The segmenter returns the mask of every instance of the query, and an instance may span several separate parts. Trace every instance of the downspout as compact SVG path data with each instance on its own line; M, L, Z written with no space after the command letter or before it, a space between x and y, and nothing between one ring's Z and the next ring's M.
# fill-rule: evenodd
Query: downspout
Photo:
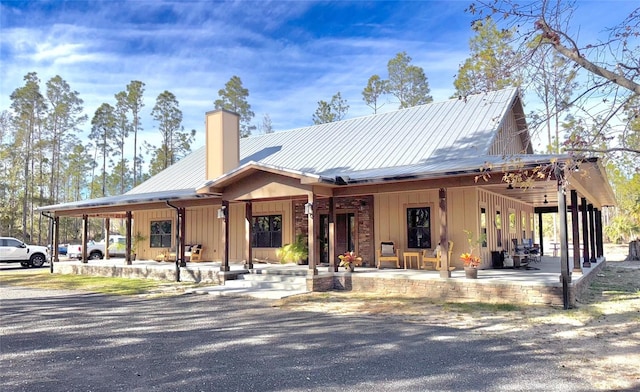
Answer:
M51 250L52 254L50 256L50 273L53 273L53 265L54 255L56 260L57 260L58 252L58 245L54 240L54 235L52 232L52 225L55 225L55 218L47 213L43 211L42 210L41 215L47 218L49 218L50 222L49 230L51 237Z
M166 202L167 206L171 207L171 208L175 209L178 217L177 227L178 233L178 240L176 246L176 257L175 264L176 278L176 282L180 282L180 262L179 258L180 254L180 250L182 239L182 233L180 233L180 218L181 220L179 208L173 205L167 200Z

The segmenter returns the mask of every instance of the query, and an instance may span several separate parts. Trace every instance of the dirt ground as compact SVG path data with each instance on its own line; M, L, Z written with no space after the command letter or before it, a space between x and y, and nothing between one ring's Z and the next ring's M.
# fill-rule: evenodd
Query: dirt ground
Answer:
M640 261L624 261L629 246L606 245L605 250L608 265L595 279L585 300L574 309L568 310L550 307L489 305L477 304L425 303L423 299L391 297L386 298L355 296L345 293L314 293L308 296L282 300L278 305L286 308L347 314L352 313L374 315L381 317L401 317L406 321L427 325L452 326L464 329L466 333L474 333L511 338L523 345L557 358L558 366L571 368L578 376L589 381L595 390L612 391L625 391L640 390Z

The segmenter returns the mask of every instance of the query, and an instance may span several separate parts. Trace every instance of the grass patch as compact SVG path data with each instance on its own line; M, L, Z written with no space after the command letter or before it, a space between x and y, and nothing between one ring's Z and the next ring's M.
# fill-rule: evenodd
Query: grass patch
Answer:
M520 306L512 304L503 304L505 303L496 304L480 302L467 302L459 303L447 302L443 304L443 309L452 311L456 311L468 313L477 312L506 312L519 311L523 309Z
M166 286L166 283L151 280L110 277L103 277L76 275L51 274L47 272L32 274L18 273L0 275L0 284L7 285L47 289L56 289L79 290L114 295L134 295L147 293L156 290L162 286Z

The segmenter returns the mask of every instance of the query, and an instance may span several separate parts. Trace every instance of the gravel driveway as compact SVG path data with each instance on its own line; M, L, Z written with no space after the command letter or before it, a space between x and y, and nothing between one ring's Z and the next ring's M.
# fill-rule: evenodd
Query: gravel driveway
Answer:
M286 310L273 307L270 302L251 299L192 295L154 298L142 297L118 297L84 293L3 287L1 291L0 328L0 384L3 391L387 391L590 391L591 387L569 370L557 365L552 353L536 351L520 344L517 340L481 336L457 327L435 327L405 320L401 317L379 317L328 314Z

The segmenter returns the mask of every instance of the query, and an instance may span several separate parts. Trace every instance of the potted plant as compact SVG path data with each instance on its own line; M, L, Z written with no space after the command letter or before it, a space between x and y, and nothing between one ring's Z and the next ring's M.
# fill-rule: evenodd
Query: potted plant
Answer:
M132 259L135 260L137 256L137 248L140 243L144 242L147 238L146 236L142 235L142 233L138 231L132 238L132 244L131 251Z
M349 252L349 251L337 257L341 260L340 261L339 267L344 267L347 272L353 272L355 268L356 262L358 261L359 257L357 257L353 251Z
M307 264L308 262L308 247L306 238L303 234L298 234L295 243L287 244L276 250L276 256L281 263L296 263L300 265Z
M463 261L466 278L477 279L477 271L479 266L481 262L481 258L479 256L475 256L473 253L477 246L485 242L486 237L483 233L478 239L474 239L473 231L468 230L464 230L467 236L467 240L469 247L469 252L462 253L459 258Z

